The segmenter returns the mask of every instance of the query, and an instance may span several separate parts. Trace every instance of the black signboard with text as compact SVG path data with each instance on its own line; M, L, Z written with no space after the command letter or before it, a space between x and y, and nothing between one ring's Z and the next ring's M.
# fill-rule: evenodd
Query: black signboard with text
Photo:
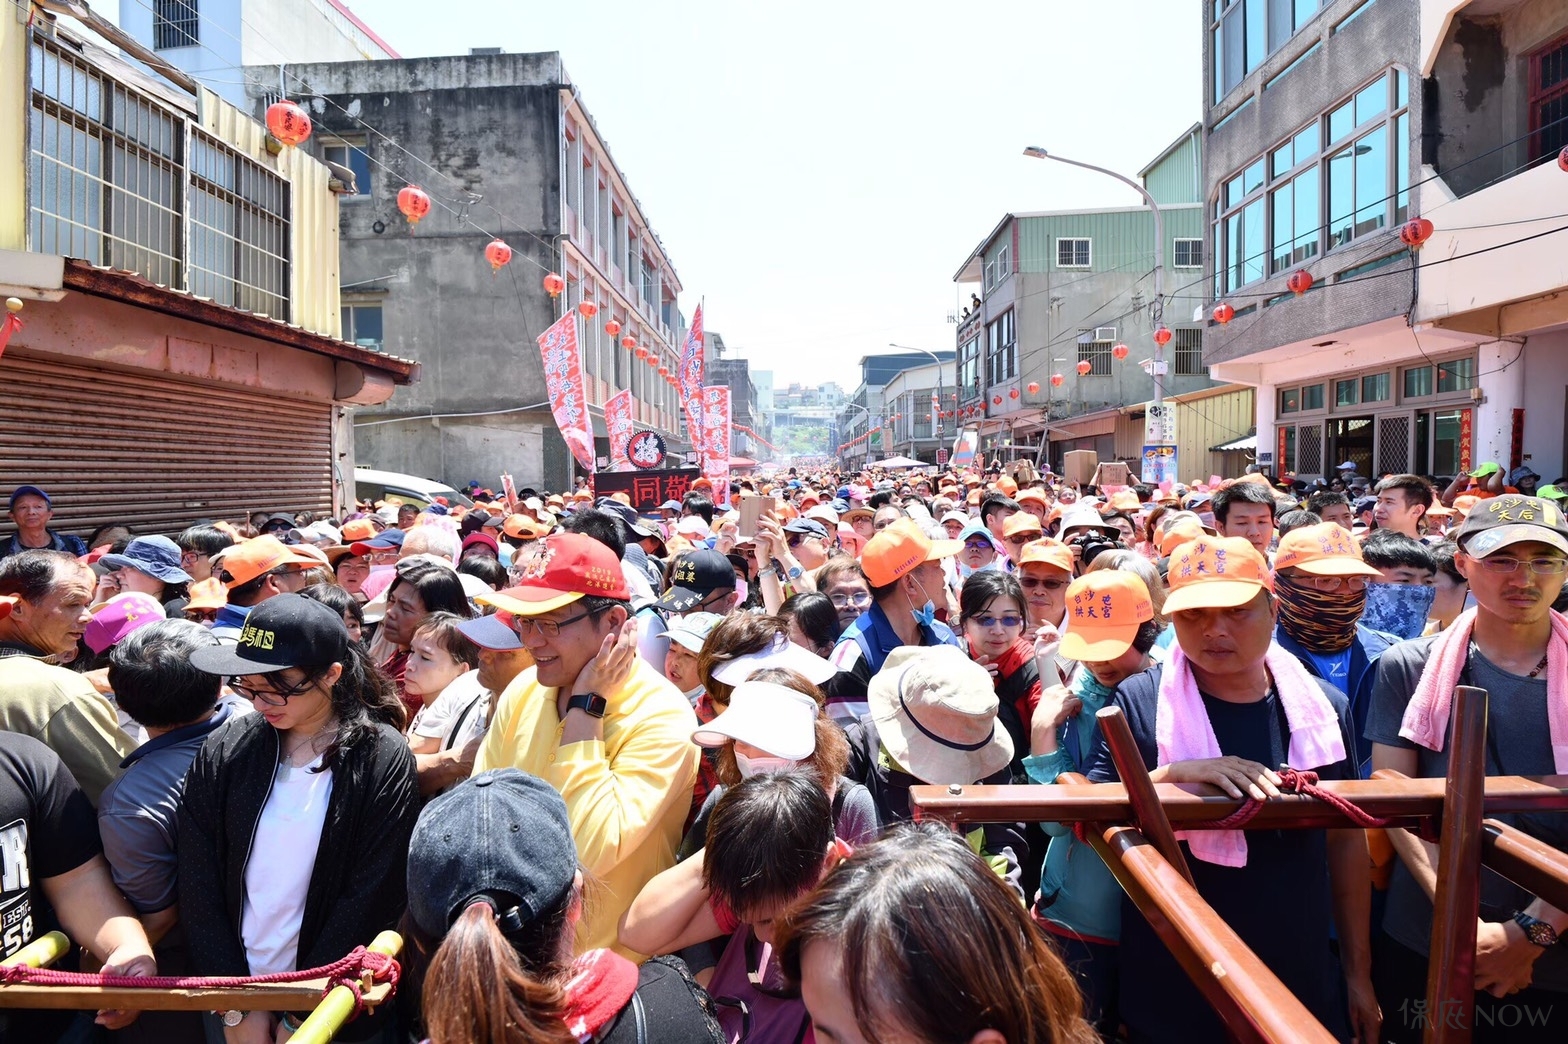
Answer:
M629 496L633 508L640 511L654 509L668 500L680 501L691 488L692 484L701 474L697 467L652 471L600 472L594 476L595 495L606 496L616 492L624 492Z

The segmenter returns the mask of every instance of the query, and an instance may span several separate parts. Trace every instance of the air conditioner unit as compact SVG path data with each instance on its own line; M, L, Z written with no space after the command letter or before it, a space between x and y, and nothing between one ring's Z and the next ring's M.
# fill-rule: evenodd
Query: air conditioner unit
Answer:
M1112 341L1116 340L1117 334L1117 328L1113 326L1109 327L1100 327L1095 329L1093 340L1098 341Z

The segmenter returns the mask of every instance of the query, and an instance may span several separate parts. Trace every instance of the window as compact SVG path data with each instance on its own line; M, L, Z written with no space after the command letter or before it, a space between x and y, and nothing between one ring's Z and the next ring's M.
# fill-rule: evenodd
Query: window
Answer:
M199 19L196 0L155 0L154 13L154 48L161 49L199 45Z
M1403 397L1408 398L1417 398L1433 395L1433 370L1431 366L1408 368L1403 371Z
M289 182L201 131L192 131L189 171L189 291L218 303L286 320L289 313Z
M1530 141L1529 160L1532 165L1546 161L1558 155L1568 143L1568 35L1564 35L1529 55L1529 119Z
M1058 238L1056 242L1057 246L1057 268L1090 268L1092 260L1092 241L1087 238Z
M1390 70L1223 182L1213 219L1215 296L1221 297L1251 283L1293 269L1331 249L1406 221L1409 208L1408 77L1401 69Z
M1095 331L1082 331L1078 339L1078 362L1086 361L1090 363L1090 371L1083 376L1110 376L1112 369L1112 356L1111 351L1114 342L1110 340L1095 340Z
M351 198L363 200L369 197L371 189L370 184L371 165L368 153L368 141L366 136L355 136L351 138L322 138L322 155L325 162L334 163L351 171L354 177L355 195Z
M383 346L383 309L381 304L343 304L341 309L342 323L342 339L361 347L381 352Z
M1324 410L1324 384L1317 384L1302 387L1301 392L1301 409L1305 411Z
M1007 278L1010 274L1010 247L1004 243L997 251L994 257L984 265L984 290L988 292Z
M1437 393L1445 393L1468 390L1475 386L1475 360L1468 358L1449 361L1437 366Z
M964 399L971 398L979 395L980 357L981 338L977 335L960 347L958 355L959 369L958 373L959 387L959 398Z
M1300 412L1301 407L1300 388L1281 389L1279 393L1280 397L1279 413L1283 414Z
M1328 0L1213 0L1210 31L1214 84L1213 97L1216 104L1232 91L1251 71L1287 42L1318 13Z
M1174 372L1176 376L1207 376L1207 372L1202 362L1202 329L1177 328L1173 331L1174 363Z
M1335 382L1335 406L1353 406L1358 404L1359 382L1353 378L1346 380L1339 380Z
M987 384L993 386L1017 376L1016 347L1014 333L1014 313L1009 309L999 319L987 325Z
M1174 268L1201 268L1203 264L1203 240L1195 238L1176 238L1174 242Z
M1390 374L1385 372L1380 374L1368 375L1361 378L1361 402L1366 403L1372 403L1386 401L1390 398Z

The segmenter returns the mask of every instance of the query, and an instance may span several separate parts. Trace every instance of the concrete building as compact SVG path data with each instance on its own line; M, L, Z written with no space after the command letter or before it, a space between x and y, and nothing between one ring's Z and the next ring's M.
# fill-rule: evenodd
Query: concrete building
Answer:
M946 378L942 367L934 362L910 367L895 374L884 386L882 396L887 417L888 437L885 443L889 455L905 456L932 464L937 462L937 450L949 448L956 434L955 419L937 417L933 428L933 401L937 394L939 376Z
M593 320L579 318L586 388L599 456L609 457L601 404L621 389L633 391L636 426L663 432L673 453L683 453L677 392L654 372L660 365L675 369L685 324L676 306L680 285L676 272L556 53L502 54L289 66L318 116L320 146L368 149L372 175L342 211L343 309L358 336L368 320L380 330L386 350L422 361L427 380L380 411L365 411L356 419L361 460L385 469L441 478L460 487L472 479L491 484L508 471L520 486L567 489L573 466L545 400L542 360L534 339L564 312L590 300L599 307ZM415 227L398 210L395 196L407 184L418 184L436 204ZM508 268L493 272L482 253L492 235L504 239L515 252ZM559 299L548 296L540 280L553 270L567 281ZM651 355L641 362L622 343L628 337Z
M956 390L943 406L964 426L978 431L981 450L1002 455L1035 455L1049 427L1048 459L1059 468L1064 451L1109 446L1114 424L1106 411L1133 406L1152 397L1153 318L1154 216L1146 206L1008 213L979 243L954 276L976 303L958 321ZM1203 300L1204 228L1201 191L1201 129L1195 125L1157 156L1139 175L1163 214L1165 281L1163 322L1175 335L1166 348L1166 394L1174 396L1212 386L1202 362L1202 324L1192 320ZM1121 343L1130 349L1124 361L1114 356ZM1077 372L1081 361L1090 364L1087 374Z
M841 402L834 413L835 426L830 436L830 450L847 466L858 467L894 455L894 433L889 417L898 410L884 392L902 375L911 370L927 370L923 403L928 415L931 390L935 387L937 370L944 371L944 383L950 376L956 353L944 351L934 353L937 361L926 364L924 356L901 352L873 354L861 357L861 382L855 391ZM915 390L907 381L899 381L894 391L911 403L915 397ZM930 442L929 450L933 460L936 446ZM854 443L842 451L839 446Z
M759 423L757 390L751 376L749 360L734 358L717 358L707 361L704 380L707 386L728 386L731 392L731 416L732 428L730 452L732 456L758 459L759 454L766 456L761 446L745 429L755 431Z
M1563 243L1546 237L1465 260L1466 255L1548 229L1553 179L1564 175L1554 167L1525 169L1555 156L1561 128L1533 136L1534 121L1561 109L1563 91L1530 87L1544 57L1561 54L1568 10L1552 2L1461 3L1450 0L1325 0L1261 13L1262 4L1201 5L1207 16L1222 7L1206 38L1205 180L1214 258L1211 297L1234 307L1235 319L1207 327L1204 357L1216 377L1257 387L1258 460L1280 471L1320 477L1347 460L1367 475L1408 471L1445 479L1486 459L1519 464L1531 453L1537 469L1554 478L1563 461L1562 413L1568 381L1553 296L1568 279L1559 260ZM1440 231L1415 255L1400 241L1400 226L1425 215ZM1311 290L1293 294L1288 283L1297 272L1311 275Z
M328 169L301 149L277 149L260 124L184 75L156 78L95 43L75 21L35 8L0 18L0 296L22 298L24 324L0 359L0 408L11 421L0 430L0 490L34 482L53 494L57 528L82 534L104 522L123 522L139 533L178 531L198 518L242 521L257 510L340 512L353 506L354 447L348 408L379 403L418 376L416 363L349 344L340 337L338 207ZM99 26L122 49L138 46L111 26Z
M400 56L341 0L123 0L119 5L119 24L126 33L154 51L163 60L195 77L235 107L250 109L254 102L240 73L247 67L266 67L271 73L257 72L260 82L274 94L284 92L279 80L279 64L394 59ZM289 81L286 92L292 93L296 86Z

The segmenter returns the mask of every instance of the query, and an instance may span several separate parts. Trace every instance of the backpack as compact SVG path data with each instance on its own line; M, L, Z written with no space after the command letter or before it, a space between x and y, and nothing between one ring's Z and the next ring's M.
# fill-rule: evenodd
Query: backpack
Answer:
M639 969L637 988L626 1005L596 1038L596 1044L727 1044L714 1004L707 991L692 978L684 962L674 955L649 958Z
M799 994L784 989L770 946L758 942L749 927L743 927L731 936L714 971L709 989L718 1010L726 1044L800 1044L807 1039L811 1026L810 1017Z

